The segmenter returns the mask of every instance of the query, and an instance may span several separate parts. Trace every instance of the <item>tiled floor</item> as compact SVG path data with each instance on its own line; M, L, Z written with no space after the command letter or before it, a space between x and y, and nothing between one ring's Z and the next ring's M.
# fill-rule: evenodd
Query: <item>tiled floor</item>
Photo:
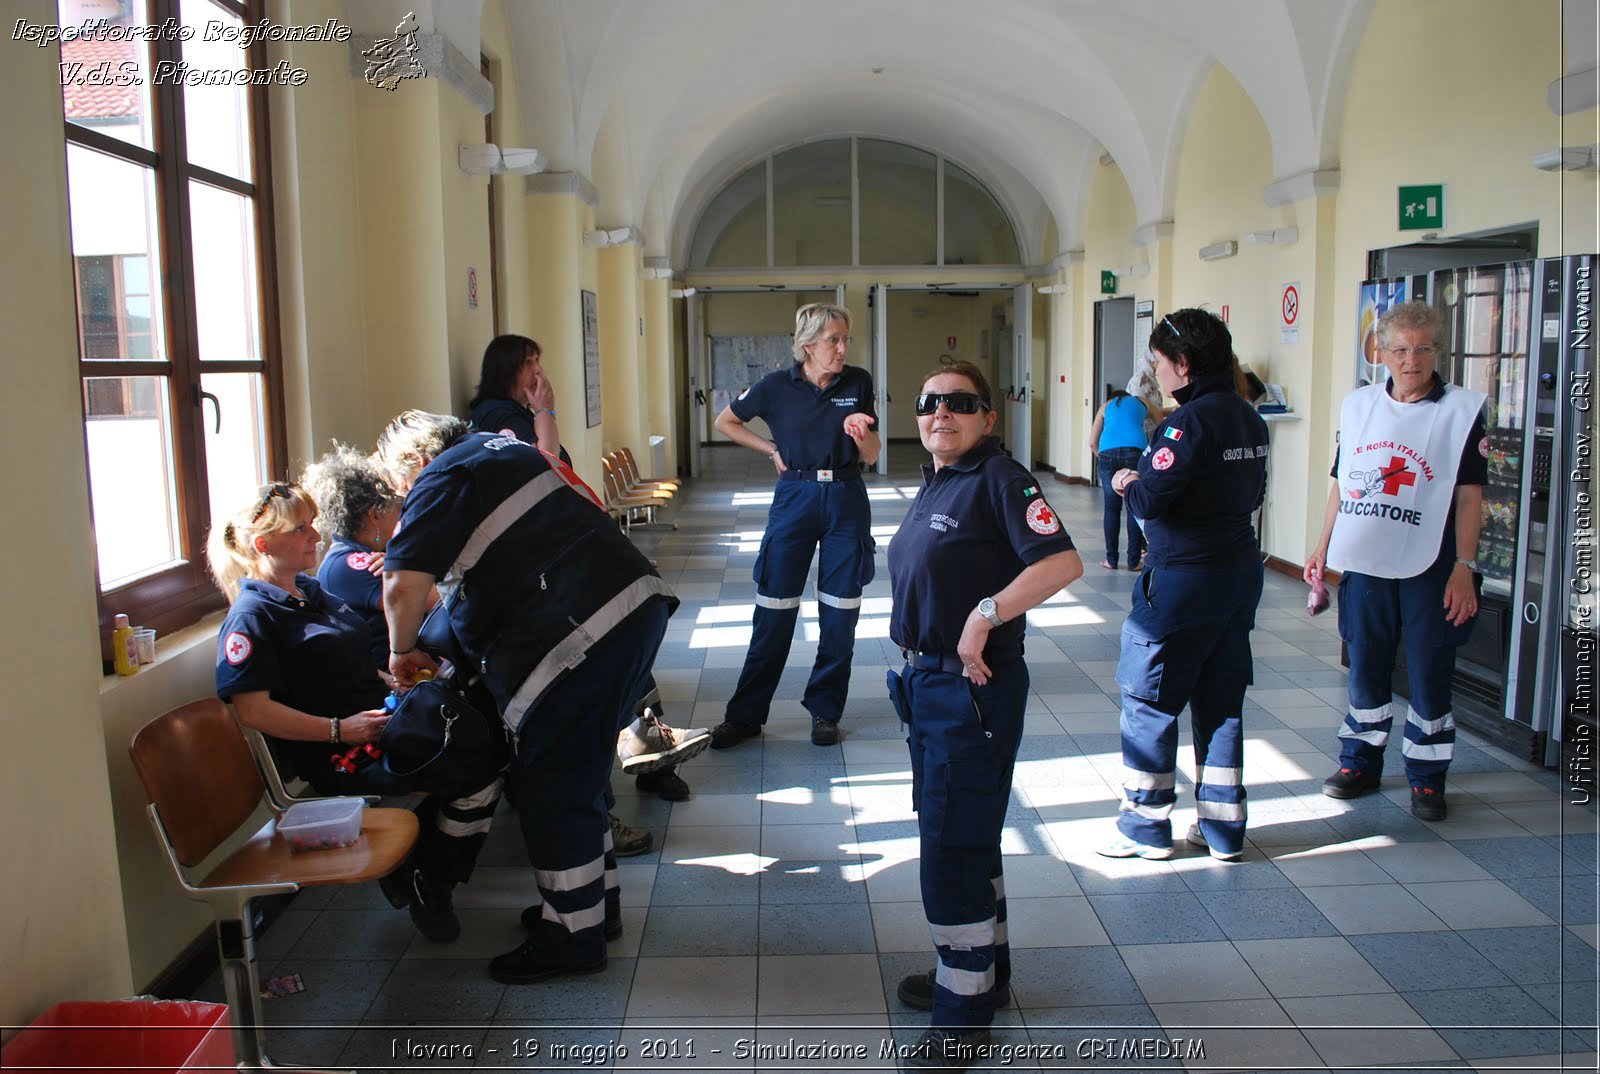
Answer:
M1382 794L1342 803L1319 794L1320 780L1332 769L1344 682L1333 615L1307 619L1302 584L1269 572L1253 640L1257 668L1245 715L1251 828L1245 862L1229 866L1183 848L1171 862L1109 861L1092 852L1111 830L1119 766L1114 659L1132 574L1102 569L1098 491L1052 483L1047 490L1089 563L1085 577L1030 615L1027 651L1034 689L1004 842L1016 1000L998 1019L996 1042L1055 1049L1053 1058L994 1062L997 1070L1186 1065L1192 1069L1596 1068L1596 813L1562 805L1560 780L1463 734L1450 785L1450 820L1426 825L1410 817L1398 755ZM861 617L843 744L814 748L798 698L815 651L816 607L808 604L765 735L732 751L710 751L682 770L697 795L677 806L636 794L630 778L615 777L621 816L655 833L656 849L621 863L625 929L603 974L514 988L490 981L485 959L520 942L519 912L534 891L513 818L503 815L472 884L457 892L465 931L456 945L429 944L371 888L301 893L261 943L264 970L302 975L305 993L267 1001L270 1048L278 1060L412 1071L446 1067L673 1069L891 1069L880 1042L913 1040L927 1019L894 998L897 980L933 963L918 900L917 839L903 736L884 691L884 668L900 664L887 635L889 592L882 551L915 491L914 448L895 445L898 476L870 479L880 563ZM755 589L750 574L766 515L771 475L752 453L721 449L669 513L679 530L634 534L682 597L655 669L673 724L716 724L741 666ZM867 1059L794 1059L791 1041L865 1047ZM1176 830L1188 827L1193 765L1184 745Z

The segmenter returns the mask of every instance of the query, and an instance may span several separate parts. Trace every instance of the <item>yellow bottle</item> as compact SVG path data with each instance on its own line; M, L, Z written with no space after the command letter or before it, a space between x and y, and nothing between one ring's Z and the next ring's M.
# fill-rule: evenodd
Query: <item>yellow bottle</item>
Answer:
M125 676L136 674L138 668L133 629L126 614L117 614L114 618L114 627L111 638L111 645L114 666L117 674Z

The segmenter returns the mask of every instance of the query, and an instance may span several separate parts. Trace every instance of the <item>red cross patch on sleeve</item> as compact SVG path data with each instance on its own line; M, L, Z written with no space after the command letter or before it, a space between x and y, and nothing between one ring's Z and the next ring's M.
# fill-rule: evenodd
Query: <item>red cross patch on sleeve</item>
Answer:
M1478 447L1479 454L1486 459L1490 456L1490 445L1488 436L1484 436L1480 440Z
M370 565L372 557L370 553L366 552L353 552L347 555L346 562L349 568L356 571L366 571Z
M1031 531L1041 535L1049 535L1059 532L1061 528L1060 521L1048 503L1042 497L1029 502L1026 511L1026 522Z
M1176 460L1174 453L1164 445L1151 456L1151 466L1157 470L1166 470L1172 466Z
M224 641L224 655L230 665L236 666L248 658L252 650L252 644L250 640L245 634L236 631L230 633Z

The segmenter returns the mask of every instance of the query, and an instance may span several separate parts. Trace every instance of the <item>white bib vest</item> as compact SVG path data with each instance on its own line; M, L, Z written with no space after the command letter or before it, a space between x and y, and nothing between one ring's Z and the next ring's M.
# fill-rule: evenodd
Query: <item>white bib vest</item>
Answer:
M1383 382L1358 389L1346 397L1341 410L1338 477L1340 501L1326 560L1331 569L1388 578L1409 578L1424 572L1438 556L1463 449L1486 398L1482 393L1448 385L1438 402L1399 403L1390 396Z

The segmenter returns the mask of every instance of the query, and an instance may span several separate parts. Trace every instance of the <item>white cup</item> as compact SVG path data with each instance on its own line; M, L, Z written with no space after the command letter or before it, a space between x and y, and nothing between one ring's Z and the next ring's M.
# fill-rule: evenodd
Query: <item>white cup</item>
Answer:
M156 657L156 630L147 628L135 628L134 639L138 665L154 664Z

